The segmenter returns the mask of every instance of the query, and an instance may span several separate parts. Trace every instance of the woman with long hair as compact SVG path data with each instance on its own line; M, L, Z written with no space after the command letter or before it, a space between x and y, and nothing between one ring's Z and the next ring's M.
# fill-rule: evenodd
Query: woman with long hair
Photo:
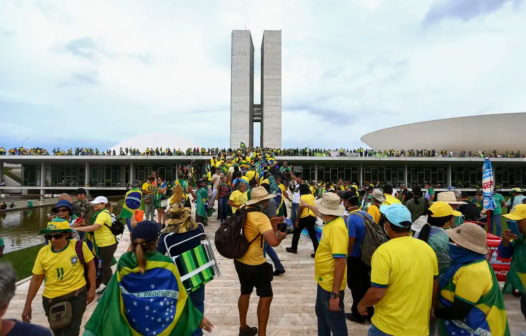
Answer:
M160 227L157 223L150 221L142 221L136 225L132 233L132 250L122 255L117 265L116 277L112 279L95 311L85 327L86 331L84 335L91 336L103 334L114 335L150 335L154 334L190 336L199 328L211 332L213 325L192 303L181 280L176 266L170 258L156 251L160 233Z

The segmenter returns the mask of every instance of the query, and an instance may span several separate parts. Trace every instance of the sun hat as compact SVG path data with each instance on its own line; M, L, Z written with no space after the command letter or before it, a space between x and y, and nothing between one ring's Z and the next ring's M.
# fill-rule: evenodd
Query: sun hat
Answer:
M523 191L519 188L515 188L511 189L509 193L511 194L518 193L523 193Z
M387 219L390 223L399 227L407 227L401 223L408 222L410 226L412 224L411 219L411 214L409 210L405 206L401 204L396 203L391 205L382 205L380 208L380 212L385 215Z
M75 232L75 230L71 229L67 220L60 218L54 218L54 219L50 221L47 225L46 229L41 230L37 233L40 234L49 234L60 233L71 232Z
M526 204L518 204L512 209L510 213L503 215L504 217L514 221L518 221L526 218Z
M488 254L487 241L487 234L485 230L479 225L472 223L465 223L453 229L445 230L451 240L460 245L464 248L480 254Z
M247 206L255 204L265 200L268 200L273 198L277 195L273 194L269 194L265 188L261 186L256 188L252 189L251 194L251 200L246 202Z
M91 205L102 204L100 203L107 204L109 203L107 198L103 196L99 196L94 199L94 200L89 203L93 204Z
M61 207L67 207L70 211L71 214L73 212L72 207L72 203L67 200L60 200L55 206L52 210L53 213L57 213L57 209Z
M457 200L454 192L439 192L437 196L437 202L444 202L450 204L467 204L466 202L460 201Z
M160 225L154 222L147 220L139 222L133 229L132 234L132 240L139 239L143 239L147 242L152 242L158 239L159 235L160 235L161 229Z
M432 212L431 217L435 218L440 217L445 217L451 215L458 217L462 216L462 213L458 211L453 210L451 206L447 203L442 201L436 201L438 202L433 202L429 209Z
M371 195L371 197L372 197L378 201L382 203L385 202L385 197L382 191L378 189L374 189Z
M345 208L340 205L341 201L340 197L336 194L331 192L328 192L323 195L323 197L315 202L317 208L320 213L326 215L338 216L342 216L345 212Z

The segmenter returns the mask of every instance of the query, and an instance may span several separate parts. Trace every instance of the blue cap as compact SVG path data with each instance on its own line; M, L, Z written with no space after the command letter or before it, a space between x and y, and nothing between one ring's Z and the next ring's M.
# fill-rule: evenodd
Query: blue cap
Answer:
M385 215L388 221L392 224L401 227L407 227L407 225L400 224L404 222L409 222L409 226L412 223L411 218L411 213L404 205L396 203L391 205L382 205L380 208L380 212Z
M159 237L161 230L160 224L147 220L145 220L138 223L132 231L132 240L139 239L143 239L147 242L151 242L155 241Z
M72 207L72 203L67 200L60 200L52 210L53 213L56 213L58 208L63 207L67 207L70 211L71 214L73 212Z

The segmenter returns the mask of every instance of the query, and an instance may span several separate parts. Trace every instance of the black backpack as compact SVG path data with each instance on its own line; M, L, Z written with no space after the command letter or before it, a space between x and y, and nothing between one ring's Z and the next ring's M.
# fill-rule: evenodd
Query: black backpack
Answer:
M124 233L124 228L125 230L124 224L118 219L117 219L111 224L113 225L109 226L107 224L103 224L112 232L112 234L116 236L121 235Z
M238 259L244 256L253 242L259 238L260 234L255 238L249 242L245 235L244 229L248 211L249 212L258 211L253 208L240 207L234 215L221 224L215 233L215 245L219 254L228 259Z

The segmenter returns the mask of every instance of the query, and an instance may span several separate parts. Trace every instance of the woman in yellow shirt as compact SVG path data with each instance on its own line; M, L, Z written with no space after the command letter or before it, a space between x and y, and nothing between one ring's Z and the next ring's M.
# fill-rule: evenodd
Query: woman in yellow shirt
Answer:
M79 335L83 315L87 305L95 299L96 273L96 268L93 255L85 243L70 238L74 230L69 227L69 223L65 219L57 218L49 222L46 229L40 231L50 243L40 249L34 264L32 277L22 316L23 322L30 322L32 318L32 302L45 279L42 305L49 320L51 329L54 335ZM51 312L65 311L67 315L71 314L71 318L58 321L49 319ZM86 264L88 273L89 291L87 287L84 265L82 261ZM61 322L62 326L55 323ZM77 255L81 252L82 256Z
M97 196L94 201L90 202L93 206L95 213L92 219L92 225L85 227L75 227L76 230L82 232L89 232L87 239L93 243L93 249L101 261L103 274L103 281L104 285L108 284L113 274L111 267L111 263L118 244L115 237L110 229L113 223L113 220L111 214L111 204L105 196ZM103 290L96 293L98 294L102 294Z
M246 190L247 190L247 185L245 181L241 180L239 183L239 188L233 192L230 196L228 203L228 205L232 207L232 212L234 215L238 208L245 204L247 202L248 198Z

